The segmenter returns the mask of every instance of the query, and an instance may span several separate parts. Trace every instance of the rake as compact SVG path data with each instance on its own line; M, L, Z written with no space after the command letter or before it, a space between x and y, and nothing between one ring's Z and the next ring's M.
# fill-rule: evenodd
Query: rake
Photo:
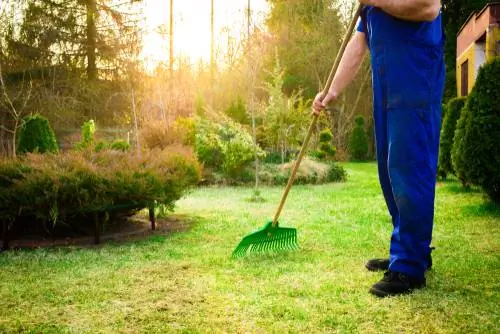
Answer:
M294 165L292 171L273 220L269 221L260 229L244 237L232 253L233 258L243 257L248 252L264 252L294 250L298 248L297 237L297 230L294 228L280 227L278 220L296 176L299 167L308 145L311 136L316 126L318 118L318 114L314 113L306 136ZM360 4L349 26L334 63L323 91L323 96L326 95L335 75L345 50L361 12L363 5Z

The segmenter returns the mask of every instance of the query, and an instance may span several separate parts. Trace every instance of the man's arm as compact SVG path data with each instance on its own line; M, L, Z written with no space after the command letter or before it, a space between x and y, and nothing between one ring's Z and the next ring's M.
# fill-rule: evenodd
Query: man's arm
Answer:
M339 66L326 96L322 97L320 92L313 102L313 107L318 113L331 101L336 99L354 79L359 69L365 54L368 49L365 34L361 32L355 32L352 38L348 44L340 62Z
M362 4L371 5L377 7L389 14L400 19L412 21L432 21L439 15L440 7L441 7L440 0L359 0Z

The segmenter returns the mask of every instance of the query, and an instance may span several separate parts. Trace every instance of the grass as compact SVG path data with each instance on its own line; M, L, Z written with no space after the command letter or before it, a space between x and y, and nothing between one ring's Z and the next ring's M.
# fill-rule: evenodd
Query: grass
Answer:
M283 188L263 188L262 194L266 201L255 203L247 201L253 190L249 188L199 188L179 202L176 214L190 222L190 230L165 236L155 236L140 242L106 245L92 249L60 248L0 253L0 332L86 333L195 332L317 333L322 332L347 333L499 333L500 327L500 208L487 203L480 191L463 191L454 180L439 184L436 202L434 269L428 274L428 288L407 296L379 300L367 293L370 286L380 279L381 274L368 272L362 267L366 258L386 256L391 226L379 188L374 164L346 164L350 177L347 183L316 186L298 186L292 190L282 216L281 225L297 227L299 235L300 251L267 255L251 255L239 260L230 260L230 254L242 237L263 225L273 215Z

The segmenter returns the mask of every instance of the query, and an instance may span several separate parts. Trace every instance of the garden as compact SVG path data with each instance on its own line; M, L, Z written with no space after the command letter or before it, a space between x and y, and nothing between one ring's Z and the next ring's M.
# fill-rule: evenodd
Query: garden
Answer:
M217 40L212 33L210 63L170 53L170 58L153 61L144 55L149 33L166 42L174 22L181 26L183 21L170 19L170 28L147 26L148 0L133 2L59 0L7 1L0 14L4 24L0 30L0 333L216 333L497 333L500 329L500 100L500 58L496 58L480 68L474 86L468 97L454 97L448 83L443 104L432 247L433 267L427 273L427 288L392 298L379 299L367 292L382 276L364 268L368 258L387 258L392 225L378 179L372 111L370 60L362 62L358 77L332 107L319 116L278 223L297 230L297 248L279 251L248 252L237 258L231 255L243 237L261 228L274 216L300 154L311 119L311 101L328 74L329 67L357 2L339 1L286 3L268 0L260 22L258 9L245 8L246 38L228 26L220 27ZM444 13L446 30L455 31L450 18L467 19L451 2ZM327 42L310 45L327 34Z

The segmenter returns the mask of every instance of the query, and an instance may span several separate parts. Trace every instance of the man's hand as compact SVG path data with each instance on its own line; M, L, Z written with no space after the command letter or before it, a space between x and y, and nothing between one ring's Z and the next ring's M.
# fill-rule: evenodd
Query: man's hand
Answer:
M329 103L337 99L337 94L329 91L325 96L322 92L318 93L315 98L312 105L313 109L313 114L318 115L327 107Z

